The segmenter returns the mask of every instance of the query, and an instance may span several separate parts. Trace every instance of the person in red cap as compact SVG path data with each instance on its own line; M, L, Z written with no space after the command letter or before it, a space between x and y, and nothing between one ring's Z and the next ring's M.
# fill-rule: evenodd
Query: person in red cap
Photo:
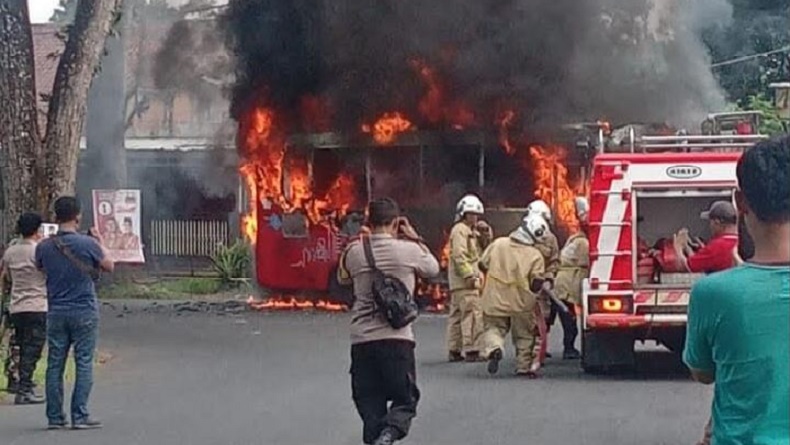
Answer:
M736 265L735 252L738 246L738 238L737 213L733 204L728 201L715 201L708 211L701 212L701 218L709 221L712 237L708 243L704 245L701 241L691 242L687 229L683 229L676 234L674 245L680 268L695 273L711 273L727 269Z

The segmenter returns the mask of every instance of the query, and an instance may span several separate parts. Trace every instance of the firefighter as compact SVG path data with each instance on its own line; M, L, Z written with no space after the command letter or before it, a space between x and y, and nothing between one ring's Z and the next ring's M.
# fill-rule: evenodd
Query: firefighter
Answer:
M482 294L482 307L485 330L483 337L484 353L488 360L488 372L494 374L498 372L499 363L502 358L506 335L510 330L516 351L516 374L533 378L537 377L537 370L540 366L534 354L535 341L537 293L542 289L544 272L544 262L542 253L535 247L550 231L547 222L538 214L530 214L525 216L520 226L507 237L499 237L486 249L481 258L479 266L486 275L485 283Z
M541 237L540 241L535 243L535 247L543 254L545 272L543 285L545 290L549 291L553 291L555 278L560 264L558 239L550 229L547 233ZM551 210L546 202L542 200L535 200L530 203L527 208L527 215L537 215L543 218L550 227L552 219L552 214ZM552 303L545 293L541 292L538 296L538 308L546 324L547 332L550 327L550 317L553 304L555 310L559 310L554 303ZM548 340L542 337L540 342L545 342ZM552 357L547 352L546 357Z
M585 231L588 220L589 205L585 197L576 197L575 202L576 213L580 224L580 230L569 237L560 253L560 263L555 282L555 292L558 298L566 304L568 312L552 310L552 315L556 313L559 317L563 330L563 359L580 359L580 353L575 347L575 341L578 335L578 330L575 307L581 306L582 280L588 276L589 260L589 244ZM550 320L553 322L553 315Z
M481 361L479 342L483 327L481 310L479 306L481 279L478 263L481 253L493 236L491 227L479 218L484 214L483 202L475 195L466 195L458 203L456 207L455 223L449 236L450 250L448 277L451 298L447 332L449 362L465 361L470 362Z

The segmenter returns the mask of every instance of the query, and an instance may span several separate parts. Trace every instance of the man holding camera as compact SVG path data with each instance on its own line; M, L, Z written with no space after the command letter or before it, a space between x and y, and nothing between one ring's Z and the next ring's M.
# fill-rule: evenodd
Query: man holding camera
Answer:
M97 298L94 282L100 270L113 271L114 266L98 232L93 228L88 235L78 233L81 216L81 205L75 197L61 197L54 202L54 212L60 227L56 235L45 240L37 246L35 255L37 266L45 273L49 308L47 323L48 359L46 378L47 417L50 429L62 429L66 427L66 419L63 409L63 376L68 353L73 345L76 370L76 376L71 405L71 422L73 430L101 428L102 424L89 416L87 404L93 381L93 364L97 338L99 317Z
M339 260L338 279L342 284L353 284L355 302L352 308L351 335L351 359L352 397L363 423L363 440L365 444L390 445L408 434L420 395L417 387L414 350L415 338L410 324L399 329L393 328L377 308L373 294L374 266L382 273L401 281L413 296L417 276L429 278L439 274L439 264L406 218L401 216L398 205L392 199L376 199L368 205L368 218L370 250L376 264L371 265L366 256L364 240L357 240L349 244Z

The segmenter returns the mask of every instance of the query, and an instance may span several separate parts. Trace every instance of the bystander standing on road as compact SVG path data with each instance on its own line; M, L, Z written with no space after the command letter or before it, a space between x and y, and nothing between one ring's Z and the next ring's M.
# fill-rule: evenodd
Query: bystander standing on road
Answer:
M426 278L439 274L439 264L409 222L401 216L398 205L391 199L379 199L371 202L368 208L368 222L371 234L351 243L341 257L338 273L341 283L352 283L356 299L352 309L351 336L351 362L352 396L363 423L363 440L365 444L390 445L408 434L420 395L416 382L415 355L415 337L410 324L398 329L392 327L376 306L373 294L374 267L382 273L399 280L413 294L416 282L415 275ZM365 242L369 242L370 250L366 255ZM374 264L367 257L372 255Z
M705 384L715 383L712 411L713 443L717 445L790 445L790 137L762 142L744 153L737 166L739 190L736 194L737 208L754 242L754 256L741 266L705 277L694 285L689 306L687 336L684 358L695 380Z
M14 327L15 343L19 350L18 379L16 386L15 404L38 404L44 402L44 398L34 392L33 375L41 356L46 337L47 297L44 275L35 265L35 251L40 237L39 230L42 224L42 218L36 213L26 213L21 215L17 223L17 230L22 239L4 251L0 268L0 282L11 280L11 294L9 308L11 323Z
M81 205L75 197L61 197L54 202L55 217L60 226L57 234L40 243L36 250L36 263L45 274L49 306L47 339L48 343L48 364L46 376L47 417L50 429L66 428L66 419L63 409L63 375L69 350L73 347L76 369L76 377L71 403L71 423L73 429L88 429L101 427L101 423L89 416L87 404L93 381L93 363L97 340L99 319L97 298L94 282L100 270L113 271L114 266L97 230L92 229L89 236L78 233L81 216Z

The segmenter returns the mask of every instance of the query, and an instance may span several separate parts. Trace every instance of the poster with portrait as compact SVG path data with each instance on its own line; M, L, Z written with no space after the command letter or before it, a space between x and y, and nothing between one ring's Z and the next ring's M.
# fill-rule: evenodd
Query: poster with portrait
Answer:
M45 239L50 237L56 235L60 227L56 224L48 223L43 223L40 229L39 229L41 237Z
M94 224L102 237L106 246L115 262L128 263L144 263L143 248L141 237L141 201L140 190L93 190Z

